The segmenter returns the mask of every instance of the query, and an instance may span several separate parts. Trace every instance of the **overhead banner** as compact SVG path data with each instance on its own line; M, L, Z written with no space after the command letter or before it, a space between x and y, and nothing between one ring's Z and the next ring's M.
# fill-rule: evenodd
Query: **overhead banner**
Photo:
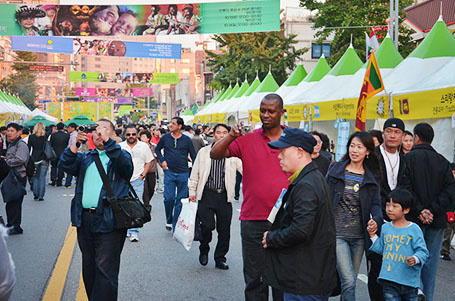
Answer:
M42 72L46 71L49 72L62 72L64 71L64 67L63 66L59 66L41 65L29 65L28 67L29 71L33 71Z
M124 104L133 104L133 98L127 98L107 97L84 97L82 101L83 102L94 102L99 103L103 102L105 103Z
M121 89L123 88L95 88L75 87L75 95L80 96L92 96L107 97L105 96L117 97L121 96L126 97L130 97L132 96L137 97L145 97L152 96L152 88L127 88Z
M104 56L128 57L166 59L181 59L181 44L153 43L131 42L115 40L93 40L82 38L46 37L12 36L12 50L39 52L72 54L77 55Z
M160 35L230 33L255 32L262 31L280 31L280 1L272 0L257 0L253 1L206 3L158 5L112 5L108 6L94 5L39 5L17 4L0 4L0 35L21 36L115 36L138 35Z
M69 80L73 82L105 82L126 83L141 84L139 83L147 84L145 83L158 84L177 84L179 81L179 73L115 73L95 72L91 72L69 71Z
M87 103L76 101L69 102L47 103L47 113L52 116L57 118L60 120L66 121L78 115L83 115L87 117L92 120L98 120L102 118L106 118L111 119L112 103Z

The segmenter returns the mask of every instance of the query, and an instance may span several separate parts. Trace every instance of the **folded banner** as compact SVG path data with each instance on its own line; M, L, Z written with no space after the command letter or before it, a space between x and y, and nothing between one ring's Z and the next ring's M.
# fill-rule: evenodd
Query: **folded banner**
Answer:
M88 96L111 97L132 97L130 96L139 97L147 97L152 95L152 88L99 88L95 88L75 87L75 95L80 96Z
M179 81L179 73L116 73L94 72L69 71L69 80L72 82L105 82L126 83L141 84L139 83L164 84L177 84Z
M45 37L13 36L11 41L13 50L40 52L73 54L78 55L105 56L112 56L146 58L177 59L181 59L181 44L153 43L133 42L114 40L97 40L81 38Z
M155 5L41 5L17 4L0 4L0 35L23 36L113 36L138 35L168 35L206 33L233 33L267 31L280 31L280 1L274 0L256 0L253 1L183 4Z

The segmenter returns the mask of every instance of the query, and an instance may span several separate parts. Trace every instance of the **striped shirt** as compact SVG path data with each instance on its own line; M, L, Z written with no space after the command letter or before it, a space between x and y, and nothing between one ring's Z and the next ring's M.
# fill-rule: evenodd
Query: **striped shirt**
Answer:
M213 160L212 158L211 163L211 167L209 176L206 184L205 187L212 190L225 190L225 159L217 160Z
M339 200L335 209L336 236L346 238L363 238L363 233L364 233L361 220L361 208L359 194L360 186L363 181L363 175L350 172L346 170L345 173L345 188L343 193Z

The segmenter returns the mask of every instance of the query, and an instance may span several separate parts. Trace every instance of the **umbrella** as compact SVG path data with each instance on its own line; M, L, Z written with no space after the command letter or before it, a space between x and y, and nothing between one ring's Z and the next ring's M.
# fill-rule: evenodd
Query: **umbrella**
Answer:
M45 117L41 116L35 116L30 120L28 121L23 124L24 127L28 127L35 126L38 122L42 122L45 126L54 125L55 125L55 123L48 120Z
M71 119L65 122L65 125L69 125L70 123L74 123L78 125L91 125L96 124L96 123L87 117L83 115L77 115L79 116L76 116L72 119Z

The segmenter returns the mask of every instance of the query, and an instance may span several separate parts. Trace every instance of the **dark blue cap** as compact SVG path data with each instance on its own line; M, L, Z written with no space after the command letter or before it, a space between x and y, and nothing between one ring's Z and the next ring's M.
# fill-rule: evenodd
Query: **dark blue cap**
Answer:
M295 128L285 128L281 136L278 140L272 142L268 142L269 147L276 149L280 149L289 147L293 146L301 148L310 154L313 153L314 146L316 146L317 142L315 138L310 134L303 130Z

